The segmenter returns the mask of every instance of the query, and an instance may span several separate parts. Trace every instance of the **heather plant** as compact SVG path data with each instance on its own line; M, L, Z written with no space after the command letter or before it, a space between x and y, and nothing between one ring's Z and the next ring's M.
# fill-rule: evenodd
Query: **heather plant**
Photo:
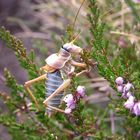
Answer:
M13 140L23 139L34 140L69 139L82 139L105 140L131 140L140 138L140 107L139 102L140 96L139 92L140 80L139 82L140 72L140 63L135 44L128 48L122 47L118 50L118 44L113 44L107 35L110 29L103 19L101 13L95 0L88 0L88 7L89 11L87 17L89 24L90 35L85 38L87 45L81 58L87 65L88 69L91 70L96 67L99 74L109 82L110 87L112 87L116 94L114 95L109 95L110 101L106 108L100 108L96 106L88 104L85 99L88 94L86 91L87 87L79 86L80 79L73 76L72 83L70 89L72 93L67 95L64 99L65 105L63 102L62 107L66 106L65 113L56 112L52 117L45 115L45 107L43 103L45 96L44 92L45 88L44 82L38 82L32 86L32 90L36 99L39 103L40 110L37 109L34 103L29 98L28 94L23 85L19 84L9 71L6 69L4 70L5 82L10 89L11 93L9 95L1 91L0 96L8 108L8 112L6 113L1 112L0 119L0 123L7 127L8 131L12 136ZM32 51L27 54L26 50L21 41L12 35L4 27L0 27L0 38L7 47L13 50L19 62L21 67L27 71L29 80L40 76L42 72L40 71L38 66L35 61L35 53ZM62 38L62 42L57 44L63 44L70 41L75 37L73 26L67 26L66 33ZM115 120L117 124L116 126L117 132L111 133L110 127L106 119L108 116L110 109L115 117L116 118L120 118ZM134 11L136 19L136 23L139 19L135 9L133 6ZM81 45L81 41L77 39L75 43ZM97 66L93 65L93 61L97 63Z

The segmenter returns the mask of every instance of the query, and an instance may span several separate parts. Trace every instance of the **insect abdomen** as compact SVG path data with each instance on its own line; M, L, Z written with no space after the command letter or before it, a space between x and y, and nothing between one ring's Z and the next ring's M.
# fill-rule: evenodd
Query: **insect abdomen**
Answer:
M48 98L59 86L63 83L63 79L62 78L59 70L56 71L52 73L48 73L47 75L46 86L46 98ZM50 100L48 101L48 105L55 107L59 107L59 106L61 102L61 100L63 96L63 92L60 93L54 97ZM47 108L47 113L48 111L51 112L51 109Z

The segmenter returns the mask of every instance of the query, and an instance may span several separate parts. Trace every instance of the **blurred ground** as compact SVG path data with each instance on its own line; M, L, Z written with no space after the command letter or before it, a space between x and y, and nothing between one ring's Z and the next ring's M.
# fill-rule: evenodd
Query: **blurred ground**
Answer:
M71 0L68 1L64 0L30 0L26 1L14 0L0 0L0 26L4 26L11 31L11 33L20 38L23 42L28 51L32 49L35 51L36 57L36 61L40 67L45 63L44 61L47 56L58 49L56 46L56 40L61 38L61 35L63 35L67 24L72 24L73 22L79 7L80 7L81 1ZM20 68L15 56L12 51L8 49L1 42L0 47L0 90L3 91L8 92L8 89L5 87L4 82L3 71L5 67L13 74L18 82L22 84L27 81L26 72ZM110 100L107 96L108 94L113 93L113 90L111 89L106 81L98 76L95 70L94 73L90 73L87 77L87 87L91 90L96 91L87 99L92 103L103 103L100 105L106 106L106 103ZM107 1L98 0L99 4L104 11L103 16L107 22L111 24L113 29L118 30L116 29L124 30L124 19L120 23L119 19L124 18L122 14L115 9L119 9L121 11L122 8L127 9L129 14L130 10L127 6L119 1L113 1L105 2ZM78 16L74 30L81 29L82 31L80 38L84 38L88 34L87 29L88 23L86 19L87 8L87 4L84 4ZM5 140L10 140L10 135L5 135L6 131L4 127L0 127L0 139ZM119 39L114 38L111 42L114 42ZM1 101L0 105L4 107L4 111L6 109ZM83 42L83 46L85 45Z

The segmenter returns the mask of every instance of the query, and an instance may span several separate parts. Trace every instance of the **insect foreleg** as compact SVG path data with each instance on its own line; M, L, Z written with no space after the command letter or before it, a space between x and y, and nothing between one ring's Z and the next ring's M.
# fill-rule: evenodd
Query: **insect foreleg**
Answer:
M79 76L84 73L89 72L88 70L83 70L75 75L77 76L75 77Z
M87 66L85 63L80 63L73 60L71 60L71 64L74 66L76 66L84 68Z

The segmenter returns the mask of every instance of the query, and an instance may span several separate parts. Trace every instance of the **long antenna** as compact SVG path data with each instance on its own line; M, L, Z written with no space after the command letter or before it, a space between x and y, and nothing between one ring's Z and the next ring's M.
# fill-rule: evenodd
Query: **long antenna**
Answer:
M73 44L77 39L78 38L80 33L82 32L80 31L76 36L70 43L72 43Z
M85 1L86 0L83 0L78 10L74 20L72 28L74 32L74 30L75 26L78 15Z

